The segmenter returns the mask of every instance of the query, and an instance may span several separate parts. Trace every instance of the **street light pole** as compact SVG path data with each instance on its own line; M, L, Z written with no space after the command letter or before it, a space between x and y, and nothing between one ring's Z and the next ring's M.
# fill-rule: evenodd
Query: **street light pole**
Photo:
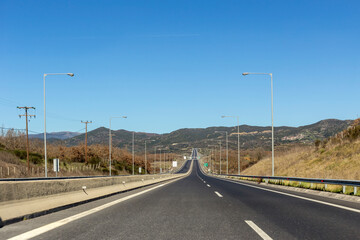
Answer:
M145 141L145 176L147 173L147 158L146 149L147 151L146 146L146 139Z
M145 140L145 174L147 174L147 142L151 142L155 140Z
M156 160L157 148L162 147L161 145L157 145L159 146L154 146L155 154L155 160L154 163ZM156 172L156 165L154 168L155 174ZM160 163L161 161L161 151L160 153ZM161 166L159 166L159 172L160 174L160 170Z
M220 164L219 169L219 173L221 176L221 139L219 142L219 150L220 160L219 158Z
M252 74L257 75L269 75L271 79L271 112L272 130L272 176L276 175L274 173L274 129L273 112L273 74L271 73L253 73L245 72L241 74L244 76Z
M134 162L135 158L134 153L134 142L135 132L133 132L132 135L132 175L134 175Z
M156 151L157 146L154 147L155 153L155 157L154 162L154 164L156 160L156 156L157 152L156 154L157 149ZM156 165L154 166L154 170L153 174L156 174Z
M160 153L159 152L160 157L160 161L159 170L160 174L162 174L162 170L161 161L161 149L159 149Z
M111 127L111 119L114 118L127 118L127 116L123 116L119 117L110 117L109 120L109 176L111 176L111 158L112 142Z
M226 155L227 167L227 171L226 169L228 175L228 132L226 131L215 131L215 133L225 133L226 135Z
M240 139L239 124L239 116L220 116L223 118L228 117L237 118L237 132L238 138L237 136L238 145L237 143L238 147L238 174L239 176L241 171L240 156Z
M226 131L226 152L227 166L227 176L229 174L228 169L228 134Z
M214 153L214 157L215 155L215 151L214 147L216 147L216 145L208 145L208 148L209 146L211 151L210 160L210 171L213 172L213 161L212 157Z
M47 149L46 132L46 93L45 88L46 76L53 75L67 75L71 77L75 76L74 75L73 73L48 73L43 75L44 91L44 150L45 168L45 176L47 179Z
M163 154L163 167L165 173L166 170L166 153L164 149Z

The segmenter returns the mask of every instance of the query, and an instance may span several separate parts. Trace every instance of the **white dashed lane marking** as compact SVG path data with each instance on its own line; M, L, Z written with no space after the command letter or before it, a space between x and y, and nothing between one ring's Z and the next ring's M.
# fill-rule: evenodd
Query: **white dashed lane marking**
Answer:
M273 239L269 236L260 228L253 222L249 220L245 220L246 223L259 235L262 239L267 240L271 240Z
M222 198L223 197L219 192L215 191L215 193L218 197Z

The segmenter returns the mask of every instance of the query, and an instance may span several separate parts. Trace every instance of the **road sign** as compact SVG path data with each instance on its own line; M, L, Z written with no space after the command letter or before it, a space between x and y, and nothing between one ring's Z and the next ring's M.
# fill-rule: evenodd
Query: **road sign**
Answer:
M207 167L208 167L208 163L204 163L204 166Z
M177 167L177 161L172 161L172 166L173 168Z

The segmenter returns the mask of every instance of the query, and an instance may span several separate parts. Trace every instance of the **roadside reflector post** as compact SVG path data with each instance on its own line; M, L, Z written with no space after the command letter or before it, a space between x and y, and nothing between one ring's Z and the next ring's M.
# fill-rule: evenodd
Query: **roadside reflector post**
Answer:
M60 159L57 158L53 159L53 171L56 172L56 176L57 178L57 174L59 171L59 160Z
M343 190L342 191L344 195L346 191L346 186L344 184L343 186Z
M357 195L357 186L355 186L354 189L354 195Z

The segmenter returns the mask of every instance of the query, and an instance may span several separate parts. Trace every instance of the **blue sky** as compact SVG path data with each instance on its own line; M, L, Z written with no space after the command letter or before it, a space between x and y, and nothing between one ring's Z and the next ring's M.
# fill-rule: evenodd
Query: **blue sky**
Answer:
M47 105L47 131L79 131L84 127L80 120L92 120L89 130L108 125L110 116L127 115L129 119L113 119L112 128L149 132L164 133L181 128L188 128L235 125L235 119L221 119L220 115L239 115L242 124L267 126L271 124L270 97L270 79L266 76L241 76L241 72L272 72L274 77L274 122L276 126L297 126L309 124L326 118L353 119L359 115L360 63L360 1L266 0L229 1L177 1L173 0L153 1L148 0L126 1L19 1L1 0L0 5L0 75L1 83L0 106L0 125L6 127L25 128L25 120L19 118L16 106L36 106L37 118L30 122L30 131L43 132L43 73L74 72L76 77L58 76L49 76L46 83Z

